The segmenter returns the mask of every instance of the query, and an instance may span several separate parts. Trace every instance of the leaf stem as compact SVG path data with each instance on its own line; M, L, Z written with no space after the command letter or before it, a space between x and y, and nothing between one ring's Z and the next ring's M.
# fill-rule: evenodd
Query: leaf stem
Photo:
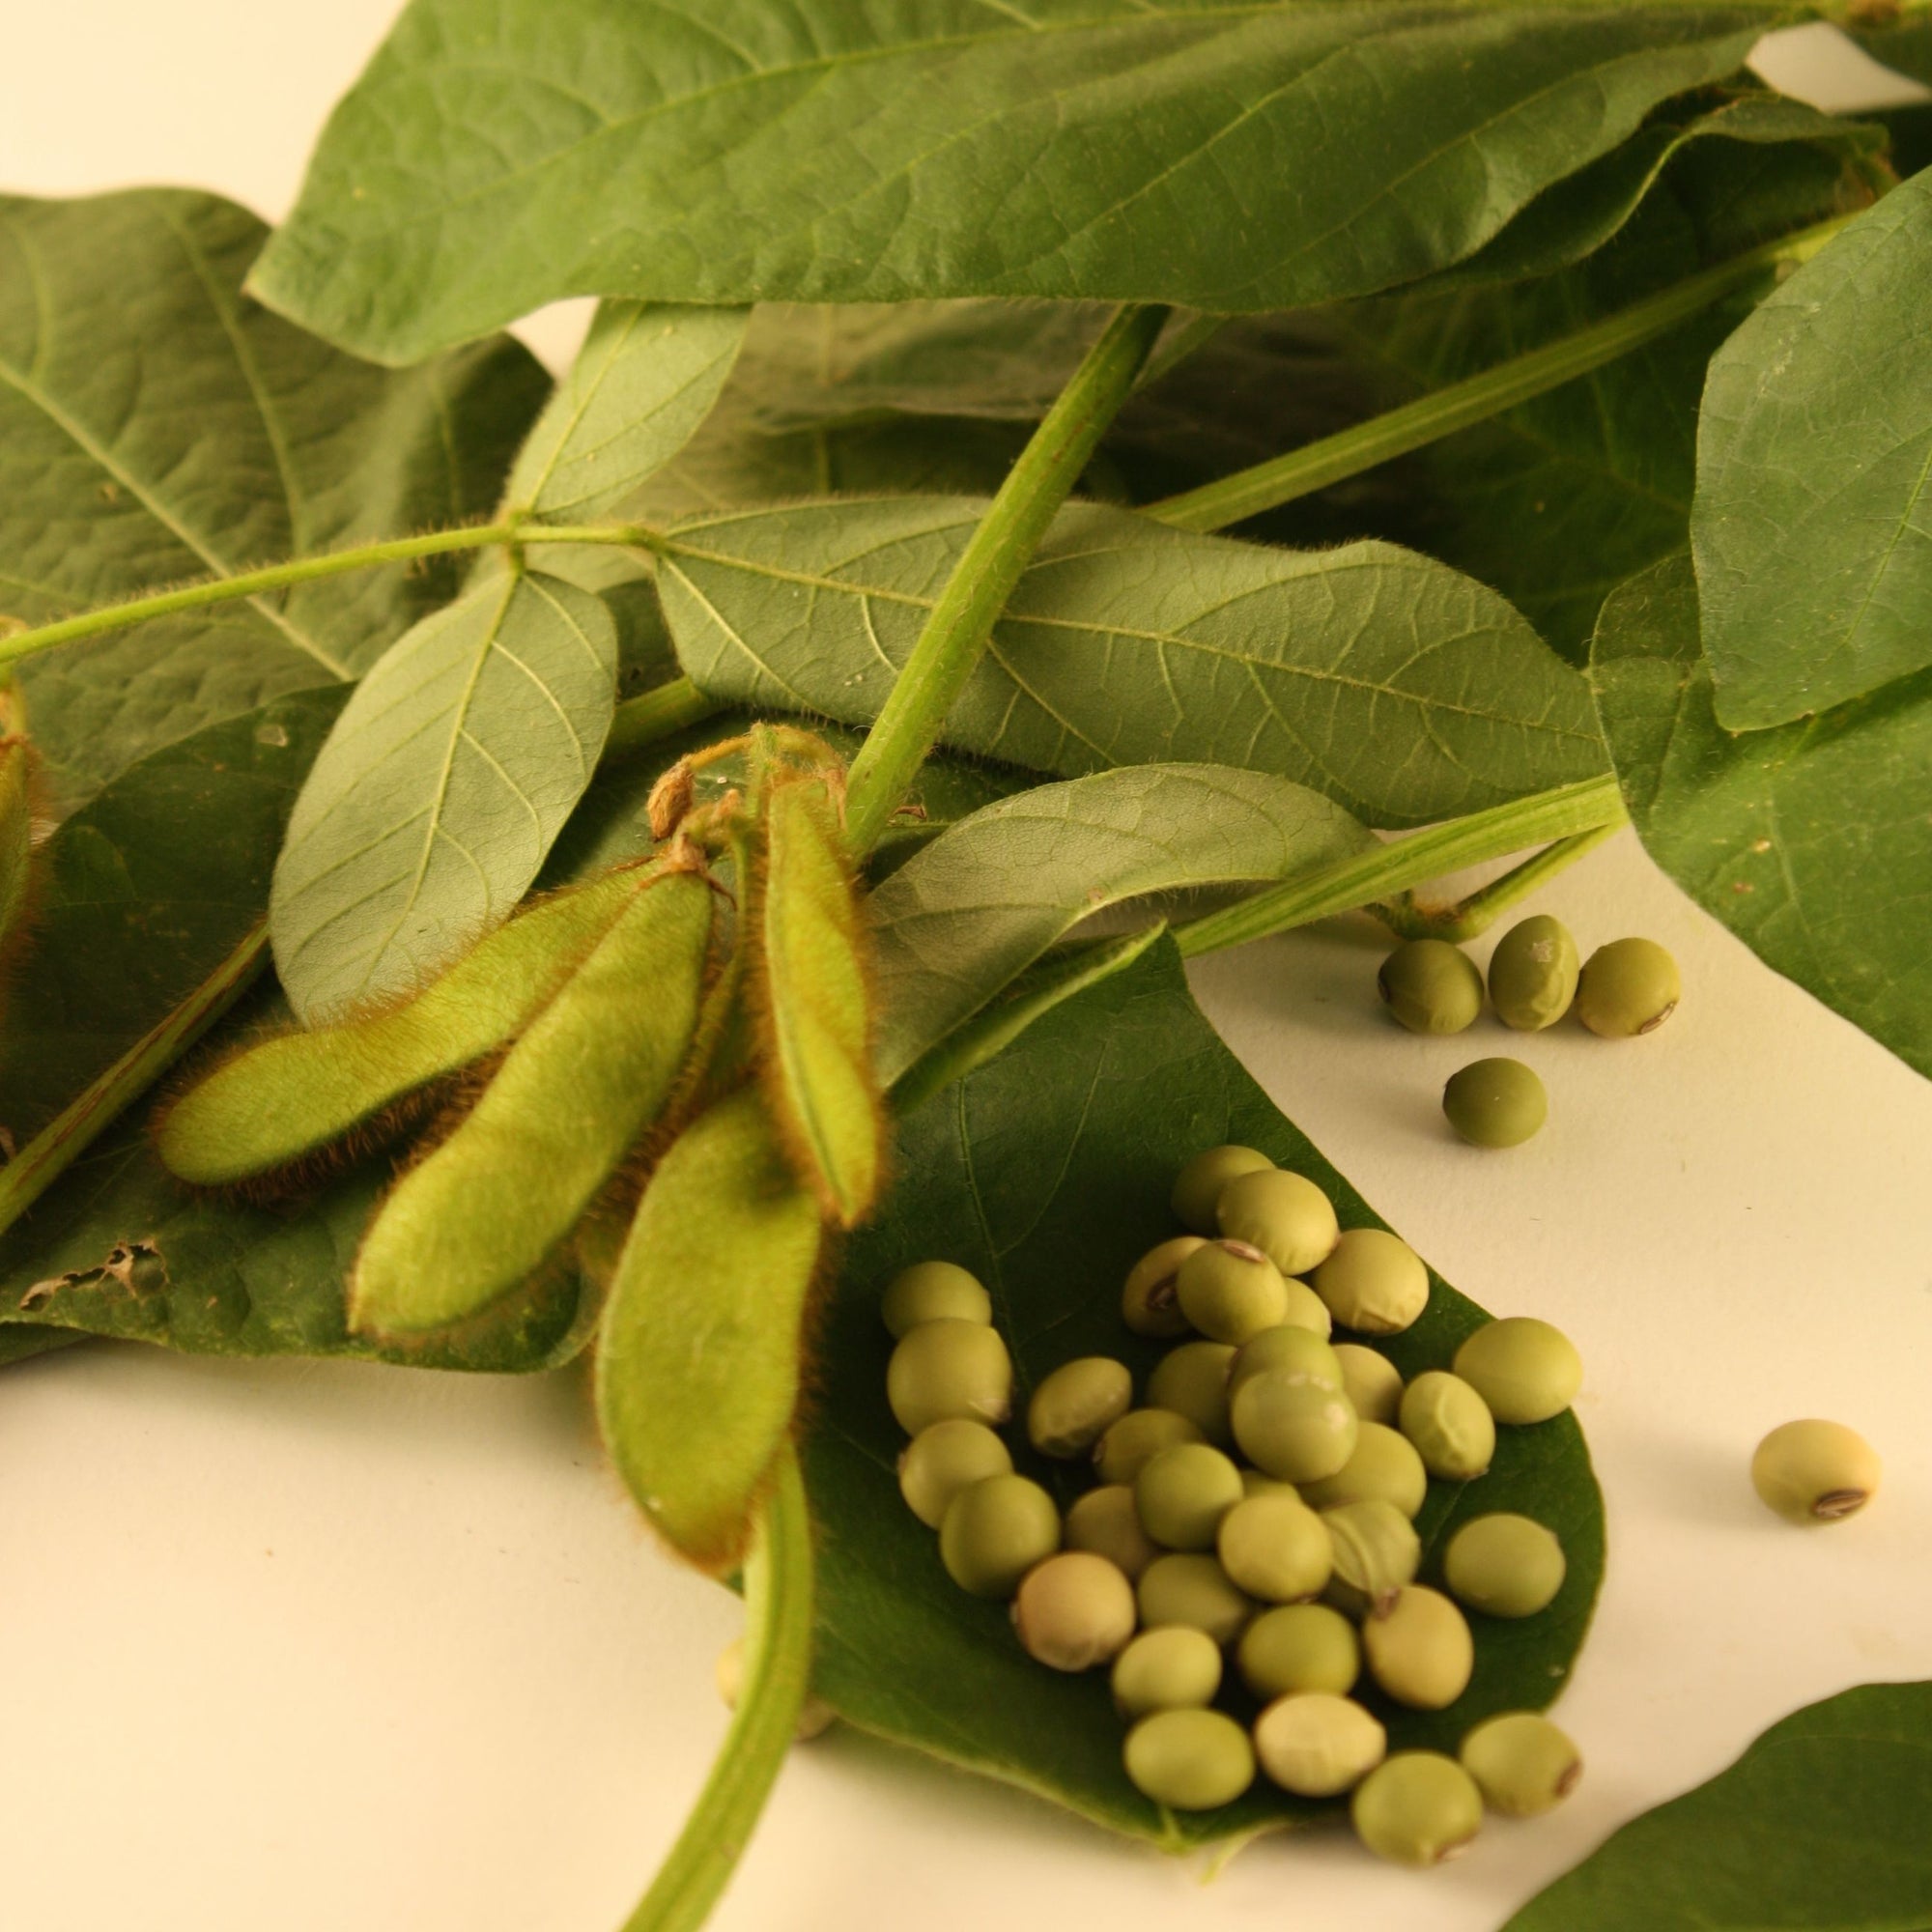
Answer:
M258 923L221 963L177 1007L81 1091L0 1170L0 1233L4 1233L126 1107L162 1074L246 988L268 958L268 928Z
M1165 306L1123 306L1110 322L1023 450L961 555L849 772L846 804L847 839L854 853L866 855L883 831L938 735L944 718L974 669L1013 587L1132 385L1168 315Z
M1412 893L1405 893L1395 900L1367 908L1403 939L1437 938L1459 945L1481 935L1500 915L1621 829L1615 820L1601 825L1557 840L1479 890L1453 904L1432 908L1417 907Z
M1175 936L1184 956L1193 956L1243 943L1379 900L1442 874L1548 841L1621 824L1626 814L1615 778L1607 776L1548 791L1419 831L1208 914L1177 928Z
M0 666L65 644L185 611L251 597L353 571L439 554L492 547L553 543L645 546L654 533L630 525L557 526L504 522L432 532L363 545L106 605L56 622L17 631L0 639Z
M1668 331L1728 295L1770 267L1809 259L1854 217L1847 214L1768 242L1647 298L1572 334L1297 449L1179 495L1143 506L1139 513L1191 531L1215 531L1313 493L1484 420L1603 366Z
M622 1932L697 1932L728 1881L756 1823L795 1732L808 1683L813 1609L813 1564L809 1511L795 1452L788 1441L780 1454L775 1489L766 1503L744 1569L748 1626L744 1681L736 1712L698 1801L647 1893L626 1921Z
M615 760L703 722L727 707L703 694L688 677L679 676L617 705L602 754L604 761Z

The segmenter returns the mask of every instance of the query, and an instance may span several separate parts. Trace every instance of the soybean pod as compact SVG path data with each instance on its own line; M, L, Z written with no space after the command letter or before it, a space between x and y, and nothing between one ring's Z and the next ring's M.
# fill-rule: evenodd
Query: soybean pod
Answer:
M407 1004L364 1018L267 1039L226 1060L161 1112L155 1132L156 1151L167 1168L192 1185L222 1187L269 1177L299 1175L306 1162L345 1138L369 1129L388 1108L428 1082L454 1074L499 1047L539 1010L649 880L647 872L630 869L541 900L498 928Z
M726 1569L744 1549L755 1503L789 1428L799 1396L804 1322L824 1239L817 1200L791 1171L758 1087L752 1084L715 1105L682 1133L659 1164L639 1205L605 1308L596 1361L596 1406L601 1431L617 1469L645 1515L679 1552L707 1569Z
M656 869L517 1041L462 1124L389 1192L365 1235L350 1283L351 1322L360 1332L388 1336L418 1334L459 1323L515 1287L567 1240L606 1182L665 1106L686 1064L705 989L713 902L711 886L699 872Z

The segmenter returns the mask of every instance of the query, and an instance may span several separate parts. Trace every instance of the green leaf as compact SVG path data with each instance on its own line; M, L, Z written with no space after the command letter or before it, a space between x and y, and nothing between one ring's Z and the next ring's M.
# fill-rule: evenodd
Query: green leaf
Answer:
M677 453L711 411L746 334L743 309L696 309L632 302L602 303L579 355L521 450L505 490L505 507L550 523L585 523L609 511Z
M1209 765L1162 765L1122 769L1031 790L985 808L944 833L873 892L868 902L882 1011L876 1054L881 1079L891 1083L1088 917L1122 901L1158 893L1278 880L1367 848L1374 838L1346 812L1300 785L1261 774Z
M1260 1786L1228 1811L1190 1816L1161 1812L1135 1794L1121 1769L1122 1729L1101 1672L1069 1677L1042 1671L1017 1648L1005 1605L966 1597L944 1575L933 1537L903 1505L895 1465L903 1442L883 1394L892 1341L878 1316L878 1293L895 1270L918 1259L951 1258L985 1280L1016 1363L1016 1409L1048 1370L1082 1353L1114 1354L1144 1376L1159 1350L1127 1334L1119 1316L1120 1283L1132 1261L1173 1230L1165 1208L1174 1171L1200 1148L1231 1140L1257 1146L1327 1188L1346 1226L1380 1225L1365 1203L1261 1093L1191 1003L1172 941L1161 941L1139 962L1040 1018L1009 1050L903 1121L896 1168L918 1181L893 1194L878 1224L855 1237L819 1350L820 1395L805 1459L821 1560L813 1688L858 1726L1030 1790L1111 1828L1174 1848L1295 1823L1335 1810ZM1429 1575L1445 1533L1467 1513L1520 1510L1558 1531L1570 1561L1563 1592L1547 1614L1513 1624L1482 1623L1473 1686L1450 1712L1429 1715L1381 1708L1395 1745L1453 1749L1466 1726L1496 1710L1543 1707L1562 1689L1583 1637L1603 1570L1603 1508L1579 1429L1570 1414L1531 1429L1503 1430L1492 1472L1460 1492L1435 1485L1420 1520ZM1405 1375L1444 1364L1483 1314L1438 1278L1423 1321L1385 1346ZM1065 1464L1042 1465L1016 1442L1016 1463L1069 1496L1079 1485Z
M1865 1685L1804 1707L1763 1733L1731 1767L1704 1784L1627 1824L1577 1867L1543 1891L1507 1922L1506 1932L1912 1932L1932 1922L1932 1846L1924 1823L1932 1803L1932 1683Z
M1386 0L1343 5L1227 6L1205 0L891 0L864 7L825 0L776 10L758 0L669 0L642 11L612 0L415 0L327 128L295 213L256 266L255 284L276 306L362 352L404 362L573 293L703 302L1023 295L1183 302L1220 311L1299 306L1391 286L1469 256L1544 188L1617 146L1662 99L1729 74L1784 10L1767 5L1440 9Z
M1932 769L1932 672L1920 671L1809 720L1734 736L1716 718L1711 674L1699 651L1697 588L1688 557L1679 555L1637 576L1607 599L1593 652L1590 677L1633 821L1651 855L1689 894L1765 959L1927 1075L1932 1077L1932 819L1927 816L1926 773Z
M487 577L400 639L357 687L318 758L296 806L275 875L270 921L278 975L295 1009L307 1024L407 994L513 910L590 780L614 708L617 639L604 604L576 587L531 571Z
M1932 179L1921 175L1893 191L1786 280L1736 332L1712 362L1698 431L1698 473L1691 532L1719 719L1730 730L1763 728L1822 711L1932 663L1932 336L1924 323L1932 296Z
M522 347L503 338L394 374L354 361L242 297L241 276L267 230L247 212L204 192L152 189L66 201L0 200L0 611L38 624L160 586L472 518L491 509L515 448L549 386L543 372ZM146 752L286 693L355 676L406 627L456 592L460 558L338 576L287 593L187 613L39 657L18 668L35 728L67 810Z
M946 723L948 744L1070 777L1120 763L1218 762L1293 778L1380 827L1424 823L1595 775L1604 765L1585 689L1499 597L1430 559L1378 543L1309 555L1173 530L1126 513L1089 504L1065 511L1014 592L985 656ZM855 724L871 721L984 508L976 500L879 498L720 516L680 526L662 544L659 589L684 668L704 691L728 701L811 712Z

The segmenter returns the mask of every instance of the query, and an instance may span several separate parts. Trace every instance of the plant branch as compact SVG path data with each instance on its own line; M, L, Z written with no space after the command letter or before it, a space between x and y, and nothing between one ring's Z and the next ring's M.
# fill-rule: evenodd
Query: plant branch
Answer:
M1300 448L1190 491L1143 506L1140 513L1181 528L1200 531L1218 530L1313 493L1484 420L1595 370L1669 331L1771 268L1809 259L1854 217L1847 215L1785 236L1702 272L1569 335Z
M1538 844L1621 824L1626 815L1615 779L1607 776L1542 793L1411 834L1192 921L1175 930L1177 942L1186 957L1220 950L1380 900L1449 872Z
M679 676L617 705L603 750L602 761L612 761L694 726L728 708L701 692L688 677Z
M1402 939L1437 938L1459 945L1481 935L1500 915L1621 829L1617 821L1608 821L1595 828L1561 838L1457 903L1429 909L1415 905L1413 893L1405 893L1392 902L1371 905L1368 909Z
M696 1932L725 1887L750 1838L793 1738L808 1684L813 1610L813 1560L808 1506L794 1449L788 1441L780 1453L775 1489L765 1504L744 1572L748 1625L744 1680L736 1712L697 1803L646 1895L626 1921L622 1932Z
M869 853L934 743L946 715L980 660L996 620L1049 526L1126 396L1168 315L1165 306L1122 307L1095 343L1022 452L956 564L849 772L846 805L846 838L855 854Z

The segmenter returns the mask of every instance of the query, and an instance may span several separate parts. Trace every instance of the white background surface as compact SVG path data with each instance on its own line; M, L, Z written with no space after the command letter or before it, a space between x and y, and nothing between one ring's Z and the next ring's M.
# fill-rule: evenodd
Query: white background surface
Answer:
M1751 957L1677 894L1624 834L1543 896L1590 946L1636 930L1677 951L1688 989L1682 1012L1653 1039L1611 1046L1567 1027L1516 1043L1492 1025L1447 1042L1402 1036L1374 1008L1375 927L1348 921L1203 963L1195 978L1206 1008L1283 1107L1450 1278L1496 1311L1545 1314L1577 1337L1589 1370L1580 1406L1608 1501L1612 1559L1595 1631L1558 1713L1589 1761L1579 1795L1550 1821L1492 1828L1461 1864L1422 1877L1374 1865L1340 1834L1262 1843L1214 1883L1022 1798L846 1734L796 1752L716 1925L736 1932L1053 1932L1089 1919L1124 1932L1225 1932L1286 1923L1366 1932L1485 1932L1628 1817L1711 1774L1792 1706L1860 1681L1932 1675L1932 1088ZM0 1714L0 1925L21 1932L604 1932L620 1921L673 1836L723 1730L710 1663L740 1619L734 1600L657 1555L598 1460L576 1379L469 1380L347 1365L208 1363L101 1345L8 1369L0 1382L0 1586L8 1664ZM387 0L71 0L12 14L0 88L0 185L43 194L165 180L220 187L273 217L287 206L315 130L387 22ZM1852 1420L1887 1456L1887 1490L1866 1516L1828 1532L1789 1531L1754 1504L1745 1463L1765 1428L1803 1412ZM1507 1050L1536 1064L1552 1092L1552 1124L1527 1149L1492 1156L1451 1144L1434 1108L1441 1078L1476 1052ZM1777 68L1784 84L1821 85L1817 46L1800 42Z

